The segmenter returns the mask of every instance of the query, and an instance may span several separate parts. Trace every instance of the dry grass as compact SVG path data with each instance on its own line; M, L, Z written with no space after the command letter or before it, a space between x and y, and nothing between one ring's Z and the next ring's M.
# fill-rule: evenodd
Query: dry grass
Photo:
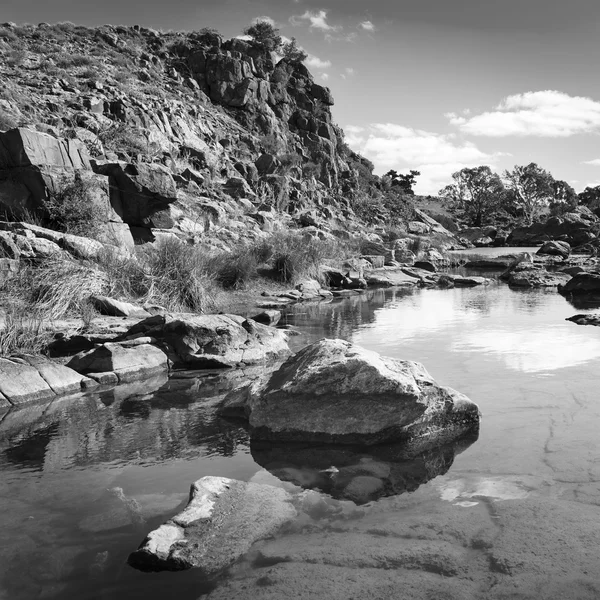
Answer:
M0 356L5 357L21 353L42 354L47 346L51 339L51 334L45 327L46 321L42 316L35 314L24 314L23 309L12 306L6 313L4 323L0 330Z

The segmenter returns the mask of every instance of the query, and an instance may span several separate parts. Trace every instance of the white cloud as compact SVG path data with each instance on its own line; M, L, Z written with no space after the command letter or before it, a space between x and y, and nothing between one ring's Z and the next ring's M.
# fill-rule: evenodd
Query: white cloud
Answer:
M347 66L344 70L344 74L343 72L340 76L342 79L346 79L347 77L351 77L355 75L355 69L348 67Z
M320 76L322 80L327 81L329 78L329 74L327 73L322 73Z
M359 28L361 28L364 30L372 32L376 30L376 29L373 23L369 20L365 20L359 24Z
M323 69L327 68L331 66L331 62L328 60L323 60L316 56L309 54L307 59L304 62L307 67L312 68L319 69Z
M375 164L376 172L382 174L392 168L397 170L415 169L420 171L421 175L417 180L416 191L422 194L436 194L440 188L451 182L451 174L463 168L484 165L493 166L501 154L486 154L471 142L455 142L452 135L445 135L411 128L392 123L377 123L365 128L350 126L345 128L347 142L352 148L371 160Z
M446 113L449 122L467 134L496 137L512 136L568 137L576 134L600 131L600 103L585 97L573 96L557 91L548 90L511 95L502 100L493 111L487 112L467 118L453 113ZM463 111L463 115L469 115Z
M312 12L307 10L303 15L293 16L290 18L290 22L294 25L299 25L305 22L309 23L309 27L312 29L318 29L324 31L333 32L341 30L342 26L334 26L327 23L327 11L321 10Z
M600 159L592 159L594 160L585 161L584 160L582 164L586 164L596 166L600 166Z

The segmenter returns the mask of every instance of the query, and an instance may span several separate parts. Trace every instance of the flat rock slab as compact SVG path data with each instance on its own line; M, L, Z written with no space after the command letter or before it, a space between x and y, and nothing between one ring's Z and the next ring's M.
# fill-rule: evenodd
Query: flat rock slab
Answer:
M119 382L126 382L147 377L153 374L168 370L169 365L167 356L161 349L149 344L142 344L132 347L125 347L116 343L107 343L85 352L79 353L70 360L67 366L83 374L114 372L118 378Z
M35 401L50 400L59 395L64 395L81 391L86 384L87 378L67 367L55 363L43 357L26 355L12 358L0 358L0 393L3 399L0 404L6 406L6 401L11 405L19 405Z
M129 556L128 563L135 568L147 571L198 569L205 575L213 575L229 566L249 550L254 542L271 536L285 523L296 516L296 510L292 504L290 494L282 489L271 486L243 482L222 477L209 476L196 481L191 487L189 503L185 509L155 530L149 533L138 549Z

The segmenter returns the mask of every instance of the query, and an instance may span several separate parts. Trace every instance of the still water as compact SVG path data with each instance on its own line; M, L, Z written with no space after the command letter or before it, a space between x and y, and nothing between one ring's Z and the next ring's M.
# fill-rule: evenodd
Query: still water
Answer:
M301 335L290 338L295 350L322 337L343 338L390 356L422 362L438 382L459 390L480 405L483 421L478 441L403 467L405 489L395 489L395 495L368 503L327 498L327 507L339 502L336 515L347 514L334 528L328 512L328 527L337 534L352 520L353 536L409 521L414 532L434 515L453 523L492 504L517 507L509 518L496 508L491 516L502 522L498 553L506 542L506 531L535 527L536 509L518 502L553 502L552 507L582 507L600 522L600 403L597 361L600 358L600 328L577 326L564 320L577 310L553 290L512 291L504 283L459 290L380 290L334 303L297 305L285 317ZM201 582L193 572L143 574L126 565L127 555L139 545L145 534L185 506L190 483L206 474L277 484L278 478L328 491L320 482L298 481L303 456L288 459L296 477L282 476L281 461L251 449L246 431L238 424L215 417L214 407L229 389L257 371L235 374L181 374L0 415L0 599L62 598L92 599L194 599L210 592L215 598L255 598L254 591L241 593L235 578L252 580L255 571L265 567L246 560L234 574L230 590L228 581ZM564 560L558 549L545 563L516 562L526 567L498 571L498 557L457 583L459 592L433 593L423 598L483 598L509 576L516 590L535 589L530 595L508 595L510 590L492 598L593 598L599 582L588 573L572 572L567 577L591 577L584 592L544 592L532 574L548 581L546 569ZM303 515L304 522L294 530L294 549L306 542L318 548L319 515ZM444 571L411 571L417 589L431 585L432 572L453 583L456 577L446 577ZM538 528L541 545L564 511L545 518ZM580 526L579 522L559 531L570 555L575 551L568 533ZM326 591L329 575L319 584L319 593L296 597L338 597ZM512 539L509 557L523 551L523 543ZM483 542L460 542L479 551ZM293 571L294 559L285 558L285 568ZM467 524L454 537L463 540ZM490 584L491 572L501 579ZM320 575L312 570L305 581Z

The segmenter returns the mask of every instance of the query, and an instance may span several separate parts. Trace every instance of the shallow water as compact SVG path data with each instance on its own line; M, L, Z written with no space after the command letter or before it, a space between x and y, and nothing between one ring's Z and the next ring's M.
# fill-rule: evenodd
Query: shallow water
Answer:
M290 340L294 350L323 337L340 337L387 355L422 362L439 383L456 388L478 403L484 416L478 441L445 451L436 472L415 463L402 463L403 475L408 482L403 494L374 501L359 509L349 501L327 499L322 512L308 510L300 524L280 538L300 547L304 539L315 549L321 543L314 532L325 526L336 532L352 521L352 534L405 519L414 529L452 510L452 523L496 503L501 507L521 507L520 502L547 501L596 511L600 501L600 409L596 362L600 356L600 328L576 326L564 319L579 311L553 290L514 291L500 283L485 287L442 290L380 290L337 302L293 306L285 320L303 334ZM233 579L204 583L192 572L148 574L129 568L124 561L148 532L185 505L189 483L205 475L219 475L280 485L275 475L308 488L326 485L310 479L316 470L299 472L297 462L306 466L310 459L280 456L275 467L272 458L251 448L244 427L215 417L214 406L230 388L257 371L226 376L181 374L169 381L160 379L0 415L0 599L59 598L198 598L216 585L215 597L254 597L254 592L240 593L235 582L253 577L265 567L246 559L233 570ZM532 527L530 513L515 512L502 530ZM409 575L425 585L433 575L417 570ZM467 579L487 583L488 566ZM524 597L599 597L593 595L557 596L540 591ZM539 536L551 533L556 517L541 526ZM544 570L536 562L523 576ZM386 462L387 458L360 457L362 461ZM574 542L561 530L572 555ZM513 542L512 553L521 551L522 542ZM547 560L562 560L559 552ZM322 597L329 597L323 581ZM298 563L285 561L288 570Z

